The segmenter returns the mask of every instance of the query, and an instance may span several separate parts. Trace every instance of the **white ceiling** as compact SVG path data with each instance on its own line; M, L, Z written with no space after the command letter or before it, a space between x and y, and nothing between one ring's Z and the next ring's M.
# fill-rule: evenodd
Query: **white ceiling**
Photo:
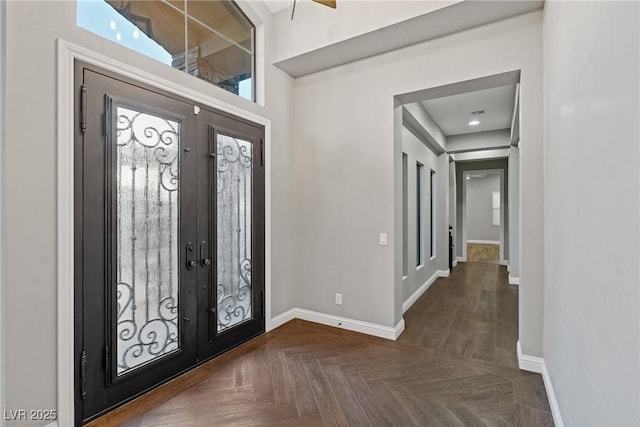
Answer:
M263 0L272 14L288 7L291 8L293 4L293 0ZM353 1L363 1L361 0L337 0L338 8L341 3ZM376 2L382 2L380 1L389 2L396 2L399 0L373 0ZM297 4L300 4L301 2L312 1L310 0L296 0ZM408 0L411 1L426 1L424 0Z
M424 14L362 34L352 34L349 38L317 46L303 53L277 60L274 64L293 77L299 77L419 43L525 13L542 8L544 3L540 0L494 1L457 0L456 2L433 12ZM340 14L342 2L348 1L361 3L366 8L375 8L376 0L363 1L359 0L338 0L338 8L332 12ZM332 25L327 28L325 32L338 32ZM318 5L319 9L329 9L324 6ZM278 31L286 31L283 25ZM285 11L280 11L279 14L286 15ZM390 2L395 0L384 0Z
M264 0L266 5L272 14L273 13L274 13L287 7L288 7L292 6L293 2L293 0Z
M510 128L513 113L515 97L515 85L509 85L450 96L422 101L422 104L446 136L505 129ZM468 123L474 119L480 120L480 124L472 127ZM485 114L477 115L471 115L472 111L484 110Z

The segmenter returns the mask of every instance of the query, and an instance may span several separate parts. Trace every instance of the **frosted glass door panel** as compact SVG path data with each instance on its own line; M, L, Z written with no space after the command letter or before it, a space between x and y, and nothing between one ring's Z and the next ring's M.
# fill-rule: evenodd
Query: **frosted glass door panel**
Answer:
M218 134L216 152L217 162L216 166L217 178L216 199L217 267L217 331L221 332L252 318L252 285L251 281L252 263L251 257L252 251L252 171L253 163L251 142Z
M117 372L119 376L167 355L179 349L178 303L179 287L179 258L178 254L179 196L178 174L181 122L123 107L117 106L117 157L116 161L117 223Z

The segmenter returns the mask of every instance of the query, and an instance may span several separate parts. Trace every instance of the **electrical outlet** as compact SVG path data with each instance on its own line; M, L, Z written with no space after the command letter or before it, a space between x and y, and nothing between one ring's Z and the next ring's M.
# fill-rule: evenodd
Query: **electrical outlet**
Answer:
M336 293L335 296L335 304L340 305L342 305L342 294L340 293Z

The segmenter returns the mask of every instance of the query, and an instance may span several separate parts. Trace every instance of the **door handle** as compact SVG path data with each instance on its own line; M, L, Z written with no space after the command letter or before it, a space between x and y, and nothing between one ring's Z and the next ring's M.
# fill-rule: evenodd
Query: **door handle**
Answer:
M202 241L200 245L200 260L202 267L207 267L211 266L211 261L208 254L208 246L206 241Z
M186 266L187 270L191 270L197 267L197 263L194 259L189 259L193 256L194 248L193 244L194 243L190 242L186 244Z

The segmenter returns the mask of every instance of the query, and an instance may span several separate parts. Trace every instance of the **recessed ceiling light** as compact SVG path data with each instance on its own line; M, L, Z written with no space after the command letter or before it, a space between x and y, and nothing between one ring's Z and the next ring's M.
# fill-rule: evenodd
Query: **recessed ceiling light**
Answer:
M473 120L469 122L470 127L471 126L475 126L480 124L481 123L477 120Z

